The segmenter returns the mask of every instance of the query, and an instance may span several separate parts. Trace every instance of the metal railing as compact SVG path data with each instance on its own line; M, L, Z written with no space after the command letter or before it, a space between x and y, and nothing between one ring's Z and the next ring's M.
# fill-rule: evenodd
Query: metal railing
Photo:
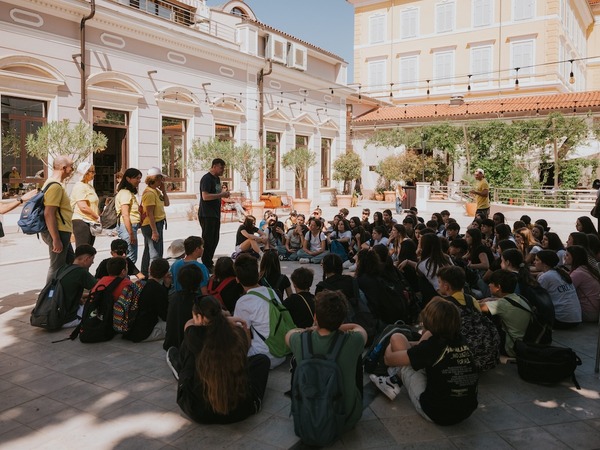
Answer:
M114 2L139 11L188 27L192 27L201 32L232 43L236 43L236 29L223 24L214 22L210 20L210 8L202 2L198 2L197 7L192 7L186 8L169 2L165 0L111 0Z
M508 188L491 187L491 196L492 202L509 205L554 208L571 208L580 209L591 208L595 204L597 190L574 190L552 189ZM451 201L461 201L466 202L473 201L468 192L473 188L467 185L431 185L430 189L429 200L434 201L446 200Z

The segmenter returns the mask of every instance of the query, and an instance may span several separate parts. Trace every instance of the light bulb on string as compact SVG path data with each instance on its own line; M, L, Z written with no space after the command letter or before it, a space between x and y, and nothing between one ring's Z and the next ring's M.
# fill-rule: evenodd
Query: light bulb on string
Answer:
M569 60L569 61L571 65L569 77L569 82L570 84L574 84L575 83L575 79L573 69L573 65L574 61L573 59Z
M427 84L427 89L426 93L428 97L430 94L430 80L426 80Z
M516 73L515 84L515 90L519 90L519 84L518 73L520 69L518 66L517 68L515 68Z
M468 83L467 90L470 91L471 91L471 79L472 75L470 73L468 76Z

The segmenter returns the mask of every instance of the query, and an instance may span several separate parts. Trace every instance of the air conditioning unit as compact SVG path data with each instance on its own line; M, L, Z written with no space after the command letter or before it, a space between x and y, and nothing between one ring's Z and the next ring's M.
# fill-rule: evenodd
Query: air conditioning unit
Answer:
M289 43L288 47L287 62L288 67L303 71L307 71L307 48L297 44L298 43Z
M277 63L286 64L287 60L287 41L281 37L271 34L267 35L265 57Z

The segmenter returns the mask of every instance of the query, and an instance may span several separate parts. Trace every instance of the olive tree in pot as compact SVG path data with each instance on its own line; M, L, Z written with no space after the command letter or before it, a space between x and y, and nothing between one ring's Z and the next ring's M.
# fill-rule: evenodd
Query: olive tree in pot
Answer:
M252 186L255 179L260 172L260 168L268 164L271 160L268 152L263 148L254 147L249 144L245 143L240 146L233 147L233 161L232 165L239 174L242 180L246 183L247 189L247 197L252 200L252 214L257 218L262 218L265 203L261 201L256 201L257 197L253 196Z
M282 166L286 169L293 171L295 176L295 184L299 193L299 197L293 199L293 205L297 212L307 215L310 213L311 200L307 196L307 177L309 168L315 166L317 161L316 157L316 153L311 151L305 147L297 147L284 154L281 161Z
M362 165L363 165L360 156L352 151L348 151L348 152L340 154L333 164L334 173L333 174L333 178L337 181L343 181L343 187L342 194L337 194L337 206L341 208L344 207L348 208L351 207L352 201L352 182L361 177Z

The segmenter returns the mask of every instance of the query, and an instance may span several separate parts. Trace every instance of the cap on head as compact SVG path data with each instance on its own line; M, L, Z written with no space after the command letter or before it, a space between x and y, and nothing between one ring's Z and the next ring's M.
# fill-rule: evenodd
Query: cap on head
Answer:
M177 239L173 241L172 241L168 248L166 252L167 257L170 258L179 258L185 255L184 239Z
M77 167L77 172L82 175L85 175L88 171L90 168L92 164L88 162L81 162L83 163L79 163Z
M485 173L483 169L479 168L475 170L475 174L478 174L485 175Z
M161 176L166 177L166 175L162 173L162 171L157 167L150 167L152 168L148 169L147 175L150 176L156 176L160 175Z

